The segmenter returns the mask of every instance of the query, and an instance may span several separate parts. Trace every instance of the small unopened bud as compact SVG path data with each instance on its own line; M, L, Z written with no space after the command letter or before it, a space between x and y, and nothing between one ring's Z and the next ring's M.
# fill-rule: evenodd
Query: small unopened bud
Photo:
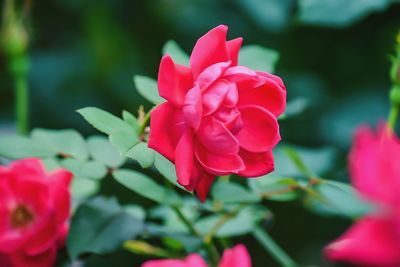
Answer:
M28 45L28 36L27 32L25 28L22 24L18 23L9 24L4 26L1 33L1 47L4 52L7 56L17 56L23 54L27 51Z

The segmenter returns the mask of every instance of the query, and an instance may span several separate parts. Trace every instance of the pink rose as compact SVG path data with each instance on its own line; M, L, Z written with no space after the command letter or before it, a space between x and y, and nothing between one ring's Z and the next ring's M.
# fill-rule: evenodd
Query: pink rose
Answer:
M168 101L153 109L151 116L149 146L163 155L175 164L178 182L188 190L195 190L201 200L204 201L216 175L226 175L234 173L246 177L253 177L267 174L274 169L272 150L280 140L279 128L277 117L284 111L286 102L286 89L281 79L273 74L252 70L243 66L238 66L238 55L242 41L241 37L226 42L227 26L220 25L207 33L197 41L190 58L190 67L175 64L169 55L165 55L161 60L158 78L159 94Z
M47 173L39 159L26 159L13 162L9 167L0 167L0 267L50 267L54 265L58 248L63 245L68 229L67 221L70 213L70 196L69 187L72 177L71 173L62 169Z
M221 260L217 267L251 267L251 260L247 250L244 245L238 245L233 248L225 251ZM200 255L196 254L190 254L186 259L182 260L169 259L167 260L152 260L147 262L142 265L142 267L207 267L207 265Z
M350 171L352 182L364 198L377 204L378 210L355 223L346 233L331 244L325 249L325 253L329 259L337 261L344 261L349 262L363 266L374 266L391 267L400 266L400 212L399 208L400 200L400 143L396 136L391 131L384 127L382 127L377 135L370 129L366 127L361 127L357 132L352 150L350 154Z

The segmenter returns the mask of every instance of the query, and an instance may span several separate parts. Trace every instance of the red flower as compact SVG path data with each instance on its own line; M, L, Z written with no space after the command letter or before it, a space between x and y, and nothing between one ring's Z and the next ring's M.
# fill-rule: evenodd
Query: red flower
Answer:
M400 200L400 142L392 132L384 127L380 130L379 134L374 134L369 128L363 127L358 130L350 156L350 171L353 184L360 192L363 197L377 204L379 209L373 214L369 215L357 222L341 237L328 246L325 250L327 257L332 260L339 261L345 261L364 266L372 266L391 267L400 266L400 212L399 208Z
M218 267L251 267L251 260L247 250L244 245L238 245L233 248L225 251L220 263L219 262ZM169 259L167 260L155 260L149 261L143 264L142 267L207 267L207 265L203 259L197 254L190 254L186 259L182 260Z
M13 162L9 167L0 167L0 255L0 266L5 267L52 267L55 261L58 248L63 245L68 229L67 221L70 210L70 193L68 188L72 178L72 173L62 169L47 173L39 159L26 159Z
M175 64L170 56L166 55L161 60L158 78L159 94L168 101L158 106L151 114L149 146L175 163L178 182L187 189L196 191L200 199L204 201L216 175L225 175L233 173L246 177L260 176L271 172L274 168L272 149L280 140L277 118L284 110L286 102L286 89L280 78L269 73L256 71L237 65L242 38L226 41L227 26L221 25L211 30L197 41L190 58L190 67Z

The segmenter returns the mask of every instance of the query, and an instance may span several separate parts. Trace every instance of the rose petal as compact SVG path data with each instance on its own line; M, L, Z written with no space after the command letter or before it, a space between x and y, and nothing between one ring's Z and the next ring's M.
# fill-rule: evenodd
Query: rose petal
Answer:
M395 223L387 219L381 218L366 217L353 225L344 235L325 248L325 254L330 260L337 261L344 261L362 266L400 266L400 252L399 254L400 243L399 232L396 230Z
M209 152L223 155L228 154L234 154L238 153L239 149L239 142L232 134L228 129L226 129L222 122L221 122L209 116L204 118L200 128L196 134L197 139L202 146L206 148Z
M220 25L211 30L201 37L196 43L193 49L192 53L190 57L190 65L192 70L193 76L196 79L199 74L208 67L216 63L228 61L229 57L227 50L226 43L226 36L228 29L228 27L224 25Z
M241 37L231 40L226 42L229 58L232 62L232 66L236 66L238 63L239 51L241 47L243 40L243 38Z
M206 199L212 185L215 178L215 176L207 173L205 172L199 181L195 190L198 197L202 203L204 203Z
M253 152L263 152L270 151L280 141L279 126L276 117L269 111L264 109L257 106L240 106L241 117L243 125L239 132L235 135L239 142L241 147L248 151Z
M57 248L55 245L51 247L48 250L43 253L34 256L30 256L21 251L18 252L10 255L10 259L12 263L12 266L17 267L53 267L55 263L57 254Z
M190 178L192 174L193 170L194 161L193 140L193 132L189 129L184 132L177 145L175 152L175 161L177 178L179 183L183 186L188 186L190 183Z
M192 128L196 130L199 128L203 114L202 96L199 88L197 84L197 82L194 87L191 89L189 91L185 97L184 105L182 110L183 112L183 116L188 125L192 127Z
M205 149L199 142L195 142L195 153L196 157L200 163L207 172L211 174L218 175L226 175L232 173L237 173L245 169L244 163L240 157L236 154L219 154L213 153Z
M184 99L186 94L189 89L193 87L193 80L190 68L174 63L172 59L169 55L165 55L161 60L160 66L158 74L158 87L160 96L171 102L174 106L179 107L183 105Z
M206 90L202 97L204 108L204 116L210 115L210 114L214 112L223 104L228 93L231 89L231 83L225 80L219 79L221 80L216 81L207 91Z
M240 244L235 246L235 247L231 249L225 250L222 258L220 263L219 263L218 267L251 267L251 259L249 254L245 246L241 244Z
M223 78L233 83L236 83L237 85L238 90L243 89L251 89L259 86L263 84L264 82L262 78L255 71L249 68L242 66L235 66L227 69L222 77Z
M269 173L274 170L274 158L272 152L270 151L258 153L253 153L242 149L239 151L239 155L242 159L244 163L246 168L237 174L244 177L256 177L264 175Z
M175 109L173 105L167 102L160 105L155 108L151 113L150 127L149 144L148 146L161 154L171 161L174 161L175 155L175 148L180 138L183 131L182 127L185 123L183 122L183 118L179 111Z
M226 61L228 62L223 62L214 64L208 67L197 77L196 81L199 85L202 91L203 92L208 89L209 86L214 82L220 78L225 71L231 65L231 61Z
M182 260L175 259L157 260L153 260L145 262L142 266L143 267L207 267L207 265L200 255L196 254L190 254L186 259Z
M274 75L265 73L263 74L264 80L264 84L258 87L251 89L244 90L240 90L239 95L239 100L238 105L255 105L263 107L271 112L277 117L283 113L285 109L286 103L286 91L285 87L280 85L281 83L276 82L276 78L270 78Z

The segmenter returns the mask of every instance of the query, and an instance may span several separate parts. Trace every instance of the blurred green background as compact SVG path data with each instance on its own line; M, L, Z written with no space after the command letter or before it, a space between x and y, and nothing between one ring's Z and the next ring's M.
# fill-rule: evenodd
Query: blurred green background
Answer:
M167 40L174 39L189 53L197 38L216 25L225 24L229 26L229 38L244 36L244 44L259 44L276 50L281 54L276 73L283 78L287 86L289 102L292 108L301 108L301 114L281 122L283 141L297 145L311 147L333 147L338 154L325 177L346 181L346 157L354 128L361 123L376 124L385 118L388 112L387 94L390 86L389 73L390 64L389 54L393 52L395 35L400 28L400 5L390 0L137 0L44 0L33 2L29 26L31 67L29 78L30 94L30 121L32 127L58 128L75 128L85 134L97 133L74 111L80 107L97 106L118 115L124 109L136 114L139 105L146 103L135 90L132 80L134 73L156 78L162 47ZM331 266L322 259L321 249L326 243L339 235L351 222L345 219L320 217L306 210L299 204L280 204L265 202L275 215L273 223L269 226L274 237L298 262L308 266ZM0 132L13 132L14 124L13 103L14 95L12 81L6 67L6 58L2 54L0 70ZM143 259L127 252L105 257L93 257L91 266L138 266ZM248 245L254 260L254 266L278 266L251 238L238 240Z

